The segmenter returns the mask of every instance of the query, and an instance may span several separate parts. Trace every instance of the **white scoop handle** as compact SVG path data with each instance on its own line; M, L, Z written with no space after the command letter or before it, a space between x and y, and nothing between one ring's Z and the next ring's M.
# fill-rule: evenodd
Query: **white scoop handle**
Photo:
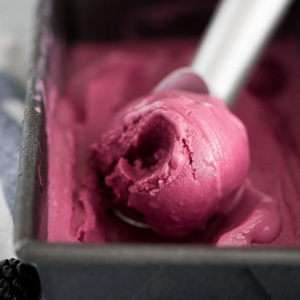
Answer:
M192 68L206 83L211 94L223 100L228 107L232 107L238 93L243 86L250 73L266 44L289 6L293 0L222 0L214 15L206 33L192 64Z

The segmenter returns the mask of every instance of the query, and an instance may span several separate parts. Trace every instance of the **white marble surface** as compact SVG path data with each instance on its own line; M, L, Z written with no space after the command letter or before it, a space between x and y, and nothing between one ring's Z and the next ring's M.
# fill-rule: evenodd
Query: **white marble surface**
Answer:
M37 0L0 0L0 44L1 42L1 37L6 36L5 37L13 40L15 47L15 54L14 64L11 70L22 82L26 82L26 77L28 66L28 61L30 56L32 35L34 26L34 19L36 3L39 1Z
M0 261L8 258L15 257L15 255L13 247L13 224L12 217L11 215L4 196L3 189L1 181L0 182Z

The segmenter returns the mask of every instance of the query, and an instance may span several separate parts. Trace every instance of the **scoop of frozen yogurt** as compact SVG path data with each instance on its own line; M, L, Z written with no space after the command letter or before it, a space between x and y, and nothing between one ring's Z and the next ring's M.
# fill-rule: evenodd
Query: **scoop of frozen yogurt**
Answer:
M221 201L227 201L230 208L230 201L236 197L226 197L237 191L246 178L250 162L248 141L246 129L240 120L229 111L221 101L210 96L181 91L170 91L146 96L136 100L119 111L112 119L106 131L102 136L99 144L93 146L96 153L97 164L101 173L105 175L105 184L112 189L114 197L112 205L120 205L128 207L142 214L146 222L153 230L162 235L173 237L182 237L194 231L201 230L206 226L208 221L225 205Z

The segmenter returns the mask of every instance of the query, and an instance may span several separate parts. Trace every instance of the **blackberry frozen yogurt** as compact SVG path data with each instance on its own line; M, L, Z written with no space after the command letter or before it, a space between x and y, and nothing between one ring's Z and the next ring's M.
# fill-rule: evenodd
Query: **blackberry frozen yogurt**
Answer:
M299 43L288 39L273 44L267 51L247 89L243 92L233 113L239 118L241 122L217 99L213 99L205 95L187 94L177 90L169 94L158 94L143 98L170 71L188 64L195 48L196 42L186 40L139 42L95 45L85 44L76 46L70 52L66 80L63 90L58 91L54 83L50 90L47 108L47 125L49 148L49 190L48 241L75 242L116 242L203 243L217 245L245 245L296 246L300 244L298 227L300 223L298 194L299 170L299 119L297 115L300 70L298 54ZM118 219L111 211L116 204L126 206L141 213L153 230L136 228ZM222 139L223 130L227 130L225 117L232 126L230 130L237 130L237 140L230 138L231 144ZM216 155L217 145L212 142L212 129L220 125L220 132L215 135L222 150ZM134 129L123 130L133 122L134 114L141 116L142 123ZM211 115L211 128L202 129L203 116L210 111ZM207 150L214 158L199 154L198 144L207 143ZM142 131L126 145L120 144L122 139L136 131ZM155 106L160 107L150 120L145 114ZM194 175L201 182L202 188L194 185ZM230 155L225 160L219 159L221 153ZM203 207L204 199L210 199L209 205ZM192 134L197 135L197 143L190 138ZM189 201L190 206L181 206L183 201ZM198 171L202 168L207 168L203 175ZM249 153L251 163L247 174ZM246 129L248 133L249 150L247 146ZM241 163L229 164L230 159ZM119 132L114 139L112 132ZM184 208L188 210L188 215L184 214ZM233 165L239 169L230 170ZM182 140L186 137L186 145ZM134 100L140 97L144 100Z
M144 216L145 220L156 232L165 236L176 237L186 236L192 232L203 230L214 215L227 215L236 205L246 205L243 200L243 192L239 191L245 180L249 167L249 148L246 130L242 123L232 114L228 111L222 102L207 95L202 95L181 91L170 91L146 96L131 103L119 111L112 119L99 144L94 146L99 172L105 176L105 184L112 189L114 195L112 205L123 206L134 209ZM261 218L255 222L262 222Z

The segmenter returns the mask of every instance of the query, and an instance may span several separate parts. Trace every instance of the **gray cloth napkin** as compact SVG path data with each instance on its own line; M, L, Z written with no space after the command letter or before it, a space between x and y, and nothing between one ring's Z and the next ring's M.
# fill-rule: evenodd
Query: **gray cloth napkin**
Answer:
M10 210L12 213L14 205L17 175L19 156L19 151L21 139L22 122L23 116L24 105L22 100L24 96L20 89L10 76L5 73L0 73L0 142L0 177L3 183L5 196L6 196Z
M13 249L13 228L12 215L14 208L16 185L18 172L19 152L21 137L22 124L24 105L22 99L24 98L20 88L9 74L5 72L0 72L0 260L16 256Z

